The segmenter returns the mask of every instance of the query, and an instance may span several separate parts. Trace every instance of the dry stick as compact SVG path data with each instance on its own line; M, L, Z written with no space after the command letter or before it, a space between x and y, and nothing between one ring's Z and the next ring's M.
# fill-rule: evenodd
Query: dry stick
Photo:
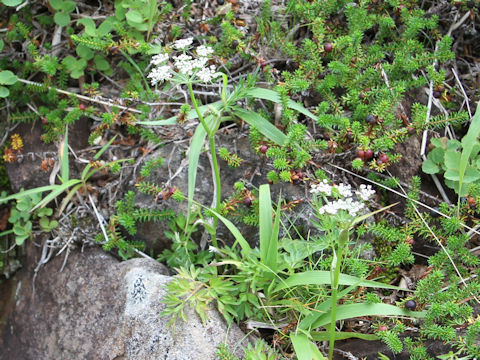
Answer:
M57 91L59 93L64 94L70 96L74 96L82 100L83 100L100 104L110 107L116 107L122 110L128 111L141 114L142 112L139 110L132 108L126 107L122 105L116 104L110 102L99 100L82 95L63 90L53 87L49 86L48 89L53 89ZM43 84L19 78L18 81L28 85L41 86L43 86Z
M460 80L454 68L451 68L451 72L452 71L457 82L460 88L465 99L465 101L469 115L470 119L472 118L472 115L469 103L468 97Z
M327 164L331 166L352 175L366 181L376 185L377 186L387 190L406 199L424 207L431 211L436 213L448 219L451 219L451 217L419 201L414 199L410 199L405 195L384 185L355 173L339 166L329 163ZM480 236L480 232L470 227L462 222L460 222L460 225L468 230L472 231Z

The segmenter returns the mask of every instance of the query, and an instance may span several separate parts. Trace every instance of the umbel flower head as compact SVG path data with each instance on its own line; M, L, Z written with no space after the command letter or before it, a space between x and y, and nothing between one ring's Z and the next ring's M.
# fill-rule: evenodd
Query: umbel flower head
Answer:
M170 57L170 55L166 53L159 54L152 57L151 64L154 66L148 76L150 79L152 86L172 78L177 74L187 77L192 81L197 81L205 83L209 82L221 75L216 70L215 65L207 66L209 57L214 51L211 47L203 45L198 46L193 52L196 56L187 55L186 52L193 41L193 38L179 39L173 43L173 48L183 52L179 55Z
M350 185L341 183L337 185L330 185L325 178L323 181L317 184L312 184L310 192L314 194L319 194L330 197L335 197L335 199L329 201L318 210L321 215L326 214L335 215L339 210L343 210L354 217L365 207L363 201L367 201L375 192L370 185L361 184L359 189L353 193ZM355 200L353 196L355 194L361 201Z

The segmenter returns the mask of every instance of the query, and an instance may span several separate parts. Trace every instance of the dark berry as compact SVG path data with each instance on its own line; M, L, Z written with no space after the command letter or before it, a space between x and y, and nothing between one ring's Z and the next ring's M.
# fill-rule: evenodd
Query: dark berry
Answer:
M79 109L82 111L85 111L86 110L86 106L84 104L80 103L79 105Z
M220 5L222 5L226 2L223 0L217 0L217 4Z
M365 155L365 151L361 149L360 148L357 152L357 156L362 159L364 159Z
M439 213L440 211L438 207L434 207L436 208L433 208L433 210L430 210L429 213L432 218L437 218L441 216Z
M325 52L331 52L333 49L333 44L331 43L326 43L325 42L324 47Z
M373 115L372 116L371 114L367 116L366 119L367 123L371 124L375 124L377 122L377 118Z
M252 205L253 201L254 200L250 197L246 197L243 201L244 205L247 205L245 206L250 207Z
M350 131L349 130L346 134L346 136L347 140L352 141L354 138L353 133Z
M387 155L385 154L380 154L378 158L378 161L381 163L387 163L389 159Z
M433 97L438 99L439 98L441 97L441 92L439 91L433 91Z
M373 157L373 151L370 149L369 149L365 151L365 159L369 159Z
M409 310L415 310L415 309L417 305L415 301L413 300L408 300L405 304L405 308Z
M268 61L261 61L260 64L260 66L262 69L266 67L268 63L266 62Z
M472 9L475 7L475 1L468 1L466 4L467 8Z
M239 44L240 43L236 40L233 40L232 42L232 46L233 48L237 48Z
M407 132L411 135L412 135L416 132L414 127L409 126L408 128L407 126Z
M263 145L261 146L260 146L259 150L262 154L266 154L267 150L268 150L268 146L267 145Z

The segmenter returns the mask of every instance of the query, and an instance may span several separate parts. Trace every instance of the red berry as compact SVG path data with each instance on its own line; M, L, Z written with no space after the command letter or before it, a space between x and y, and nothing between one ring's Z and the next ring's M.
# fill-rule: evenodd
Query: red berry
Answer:
M370 149L369 149L365 151L365 159L369 159L373 157L373 151Z
M43 125L47 125L48 123L48 121L46 117L42 117L42 123Z
M412 300L408 300L405 304L405 308L409 310L415 310L416 306L417 306L416 302Z
M357 152L357 156L362 159L364 159L365 155L365 151L361 149L360 148Z
M378 157L378 161L381 163L387 163L389 159L387 155L386 154L382 154Z
M407 132L411 135L412 135L416 132L414 127L408 126L407 128Z
M260 146L259 150L262 154L266 154L267 150L268 150L268 146L267 145L263 145L261 146Z
M85 111L86 110L86 106L82 103L79 104L79 108L81 111Z
M325 43L324 46L324 51L327 52L331 52L333 49L333 44L331 43Z

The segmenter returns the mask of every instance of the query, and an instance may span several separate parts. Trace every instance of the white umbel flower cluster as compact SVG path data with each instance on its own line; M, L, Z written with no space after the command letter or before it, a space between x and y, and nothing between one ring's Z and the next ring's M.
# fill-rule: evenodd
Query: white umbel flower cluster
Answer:
M208 66L209 57L214 51L211 47L203 45L198 46L195 50L196 58L185 53L194 40L192 38L178 40L174 42L173 47L184 52L176 56L172 56L171 61L169 55L165 53L156 55L152 57L151 64L154 66L148 76L153 86L164 81L172 78L177 73L190 77L192 80L196 80L205 83L212 81L220 75L216 70L215 64Z
M354 217L365 207L363 201L367 201L375 192L370 185L361 184L359 190L355 191L356 197L362 200L360 201L354 199L352 190L350 185L341 183L337 185L329 185L326 179L317 184L312 184L310 192L314 194L321 194L327 196L331 196L337 194L341 196L342 198L330 201L320 208L319 211L320 215L326 214L335 215L340 210L344 210Z

